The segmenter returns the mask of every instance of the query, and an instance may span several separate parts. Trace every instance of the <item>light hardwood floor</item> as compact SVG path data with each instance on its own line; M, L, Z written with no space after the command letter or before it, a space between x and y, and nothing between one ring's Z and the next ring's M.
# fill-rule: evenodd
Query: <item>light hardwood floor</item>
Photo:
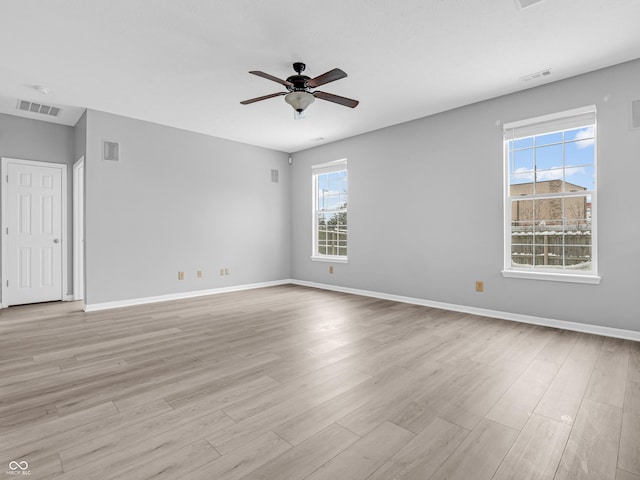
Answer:
M10 462L27 462L32 479L181 479L308 480L549 479L640 480L640 343L527 325L400 303L290 285L85 314L75 302L14 307L0 311L0 476L11 478Z

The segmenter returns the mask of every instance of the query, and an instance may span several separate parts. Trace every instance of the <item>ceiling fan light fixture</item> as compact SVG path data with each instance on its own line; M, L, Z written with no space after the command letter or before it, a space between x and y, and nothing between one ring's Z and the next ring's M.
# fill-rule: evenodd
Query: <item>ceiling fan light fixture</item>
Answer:
M292 106L295 111L294 118L304 118L302 114L310 104L314 102L315 98L312 94L304 91L294 91L285 95L285 101Z
M285 80L283 80L261 71L250 71L249 73L280 84L286 87L287 92L278 92L242 101L239 103L246 105L280 96L285 96L285 101L293 107L294 111L294 119L299 119L304 118L306 109L316 98L351 108L355 108L359 103L359 101L348 98L317 90L310 91L320 86L347 77L345 72L337 68L331 70L313 78L300 74L305 70L305 66L302 62L297 62L292 65L297 75L291 75Z

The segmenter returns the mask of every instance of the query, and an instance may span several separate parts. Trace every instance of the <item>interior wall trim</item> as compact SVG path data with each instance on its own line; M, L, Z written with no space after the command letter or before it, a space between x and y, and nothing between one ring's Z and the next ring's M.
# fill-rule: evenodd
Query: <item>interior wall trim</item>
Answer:
M294 283L289 278L281 280L241 285L194 291L133 299L91 304L85 304L83 310L86 312L91 312L153 303L192 298L203 296L247 290Z
M290 284L382 299L470 314L517 322L573 331L640 342L640 331L635 331L540 317L460 305L359 289L293 279L280 280L210 289L157 296L85 305L84 311L89 312L175 300L268 287Z
M640 331L635 331L554 319L533 316L500 311L433 301L378 292L318 283L292 279L291 284L358 295L441 309L523 323L549 327L635 341L640 341Z

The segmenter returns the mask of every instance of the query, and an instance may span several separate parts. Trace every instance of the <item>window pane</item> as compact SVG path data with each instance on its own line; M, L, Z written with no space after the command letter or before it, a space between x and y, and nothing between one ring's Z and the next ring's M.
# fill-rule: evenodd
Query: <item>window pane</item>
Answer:
M533 214L533 200L513 200L512 205L511 249L512 266L516 267L529 266L533 266L533 253L534 225L532 220Z
M565 214L566 230L569 231L573 230L576 231L590 230L590 219L588 219L588 206L590 206L586 196L581 196L577 197L569 197L565 198Z
M578 192L586 190L594 190L595 185L594 178L594 170L592 166L585 167L568 167L566 170L567 180L565 186L565 192Z
M562 142L563 135L562 132L559 132L546 135L542 135L535 137L535 143L537 148L535 150L535 167L536 171L535 178L536 183L535 190L535 194L558 192L562 190L562 184L553 180L563 180L562 144L557 142Z
M326 174L321 174L317 176L318 188L318 192L326 191L329 187L328 182L328 175Z
M342 193L346 192L346 171L341 171L339 172L333 172L329 174L329 189L333 194Z
M512 221L512 226L516 227L527 228L532 228L533 212L533 200L513 200L512 203L512 213L511 217ZM531 229L526 231L532 231Z
M513 148L514 150L533 147L534 143L534 137L526 137L528 138L523 138L515 139L515 141L513 141Z
M325 196L325 209L328 210L338 210L340 207L340 196L338 195L329 195Z
M558 166L558 167L545 170L538 169L536 172L536 194L544 193L557 192L562 192L562 186L563 170L562 166Z
M552 227L539 232L535 235L535 265L545 267L563 267L563 235L562 226L553 228Z
M565 255L566 269L582 271L588 271L592 269L591 255L592 245L565 245Z
M338 172L332 172L328 174L328 178L329 184L328 182L329 188L331 188L338 184L337 183L338 175L339 175Z
M590 127L586 127L575 129L565 131L565 142L569 142L574 140L593 139L595 138L595 130L593 126L588 126Z
M563 147L561 143L557 145L552 145L540 147L535 149L535 162L537 170L547 170L559 168L562 168L563 164Z
M346 194L347 190L347 172L345 171L341 171L343 172L339 172L339 181L337 191L343 194Z
M533 176L534 158L533 149L529 149L512 152L510 172L510 185L518 184L533 182Z
M554 133L541 135L535 137L535 144L537 147L540 146L545 145L562 143L563 137L563 132L558 132Z
M544 199L535 199L535 214L534 218L536 225L536 231L543 231L552 226L562 226L564 214L563 209L563 198L548 198Z
M581 141L571 142L565 144L565 165L583 165L587 164L590 165L594 163L594 158L595 146L593 140L583 140Z
M566 181L571 184L586 189L591 190L595 190L595 171L594 167L595 153L595 147L592 141L585 140L566 144L565 149L565 171ZM569 187L568 191L572 190Z
M512 245L511 260L511 266L516 267L529 267L533 266L533 262L532 247L530 246Z
M524 196L533 194L533 183L529 182L530 183L524 183L520 184L510 185L509 191L509 195L513 197Z

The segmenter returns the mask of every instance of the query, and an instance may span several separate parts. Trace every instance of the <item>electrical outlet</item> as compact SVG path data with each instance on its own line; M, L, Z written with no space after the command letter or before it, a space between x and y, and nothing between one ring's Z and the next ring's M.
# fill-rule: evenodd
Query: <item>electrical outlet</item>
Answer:
M329 266L329 273L332 274L334 273L334 268L333 266Z
M220 268L220 276L224 276L225 274L225 270L224 268Z
M225 270L225 275L230 275L230 268L226 267Z
M184 272L180 271L178 273L178 280L184 280Z
M482 281L476 281L475 284L475 290L478 292L484 292L484 282Z
M202 278L203 275L202 270L198 270L197 273L197 278Z

